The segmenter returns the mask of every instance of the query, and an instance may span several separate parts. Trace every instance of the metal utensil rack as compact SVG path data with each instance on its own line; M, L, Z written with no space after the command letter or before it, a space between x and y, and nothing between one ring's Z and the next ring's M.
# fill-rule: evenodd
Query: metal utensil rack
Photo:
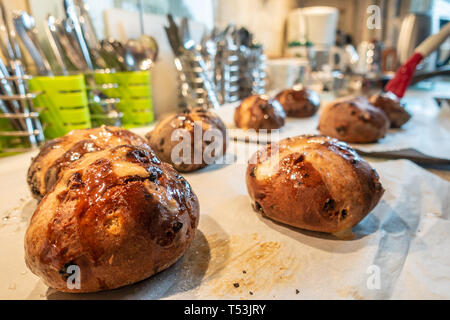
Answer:
M240 81L240 97L243 98L247 97L253 94L264 94L266 91L266 80L267 76L266 69L266 64L267 58L261 46L253 47L248 47L240 46L239 57Z
M240 71L239 60L239 48L231 40L227 38L217 43L217 47L213 72L214 81L216 85L220 102L222 104L234 102L240 99L239 92Z
M121 99L107 96L103 92L113 89L117 89L120 85L117 83L97 83L95 75L98 74L107 74L116 73L115 69L98 69L90 73L85 73L85 77L87 86L88 99L91 121L93 127L98 127L102 125L116 126L120 127L122 125L123 113L117 110L117 105ZM103 96L99 98L99 94L92 94L95 92L99 93ZM94 97L98 98L97 102Z
M180 100L180 109L191 109L197 107L205 109L211 108L215 109L219 108L220 104L217 95L216 87L207 72L207 68L205 62L197 49L193 49L197 51L190 51L186 50L179 56L174 58L174 62L178 73Z
M33 100L42 92L29 92L28 85L28 81L33 78L30 76L26 75L22 77L0 77L0 83L7 83L13 87L25 86L26 91L25 94L0 94L0 104L2 107L0 114L0 154L7 154L24 152L33 150L39 147L44 142L44 136L42 126L39 118L39 114L34 107ZM19 105L19 108L14 107Z
M221 105L243 99L251 95L258 94L264 94L266 91L266 62L267 58L262 45L254 40L254 35L244 27L238 28L235 24L230 24L223 30L214 29L203 36L202 43L203 48L202 52L208 61L213 59L213 78L217 88Z

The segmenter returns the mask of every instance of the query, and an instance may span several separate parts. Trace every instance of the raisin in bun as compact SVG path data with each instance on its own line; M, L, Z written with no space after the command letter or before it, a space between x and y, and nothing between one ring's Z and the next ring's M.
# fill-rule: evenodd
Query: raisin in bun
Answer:
M323 136L299 136L282 140L277 144L272 144L257 152L249 162L246 175L247 188L256 210L265 217L296 227L309 230L331 233L339 232L351 228L360 222L377 204L384 192L377 174L368 163L359 157L357 153L346 144L335 139Z
M187 181L168 164L161 162L151 150L127 145L88 154L72 164L65 170L53 189L43 199L33 215L25 236L25 260L29 269L43 280L49 287L66 292L93 292L116 288L137 282L153 275L169 267L181 257L194 238L199 218L199 202ZM79 267L80 289L68 287L66 282L73 270L67 268L72 265Z
M173 165L175 169L181 172L191 172L205 167L224 155L226 151L226 127L222 121L215 113L200 108L196 108L191 111L173 115L166 118L156 125L152 132L146 135L148 142L160 159ZM190 139L190 155L186 155L186 161L183 157L183 150L180 150L179 154L172 156L173 149L179 144L181 140L172 138L174 131L181 128ZM203 157L203 153L207 147L212 152L207 152L208 158ZM201 158L195 158L194 150L196 149ZM200 131L201 128L201 135L193 133L195 128ZM208 135L213 134L215 139L204 135L209 131ZM215 144L210 144L213 139ZM219 140L215 141L216 136Z
M278 93L274 98L280 102L288 117L294 117L299 118L310 117L314 115L317 111L320 105L320 99L318 95L315 91L306 88L298 87L293 88L284 90Z
M265 95L253 95L243 100L239 107L236 108L234 116L235 123L237 127L245 130L252 129L258 130L263 129L271 130L281 128L285 123L286 114L278 100L272 99Z
M63 137L52 140L42 146L39 154L33 159L28 171L27 180L29 187L34 198L41 200L44 195L51 190L67 166L87 153L93 152L120 145L127 144L149 148L145 139L127 130L115 127L102 126L102 127L91 129L73 130Z
M385 112L389 119L390 120L391 128L399 128L408 121L410 120L411 116L399 102L399 101L392 96L386 93L382 93L380 94L376 94L371 96L369 100L372 105L380 109Z
M354 143L368 143L375 142L385 136L390 126L389 120L386 114L381 110L371 105L365 97L348 97L329 103L322 111L320 117L318 129L322 134L344 141Z

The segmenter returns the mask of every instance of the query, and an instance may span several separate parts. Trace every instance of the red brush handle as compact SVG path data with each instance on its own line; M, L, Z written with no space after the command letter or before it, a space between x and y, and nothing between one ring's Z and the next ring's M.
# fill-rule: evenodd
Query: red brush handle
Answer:
M422 54L415 52L411 57L396 73L393 79L388 82L384 88L386 92L390 92L394 93L397 97L401 98L404 96L405 92L408 87L410 83L417 66L424 58Z
M406 90L410 83L415 70L418 64L426 57L438 48L450 35L450 23L447 23L438 33L431 36L424 40L415 50L415 53L411 57L397 72L392 80L388 82L384 89L387 92L391 92L395 94L398 98L402 98Z

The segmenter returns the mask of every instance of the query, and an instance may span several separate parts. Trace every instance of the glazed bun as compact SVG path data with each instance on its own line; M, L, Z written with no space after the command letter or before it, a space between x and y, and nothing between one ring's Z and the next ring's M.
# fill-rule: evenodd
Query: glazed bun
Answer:
M385 112L389 119L390 120L391 128L399 128L408 121L410 120L411 116L399 102L398 99L389 94L382 93L380 94L376 94L371 96L369 100L372 105L380 109Z
M222 121L216 114L211 111L207 111L200 108L196 108L191 111L170 116L166 118L156 125L153 131L146 135L148 142L160 159L173 165L175 169L181 172L191 172L205 167L216 159L222 157L226 152L226 127ZM172 154L173 148L181 142L177 139L172 140L172 134L179 129L184 129L190 138L191 148L191 153L188 157L190 161L184 161L183 154L173 159ZM216 141L220 144L220 148L212 148L211 157L208 161L202 156L199 162L195 160L194 149L201 147L198 151L203 155L203 152L211 142L209 138L205 138L205 132L214 130L221 137L221 141ZM201 129L202 135L195 135L193 131L197 124L197 129Z
M127 144L149 148L145 139L127 130L115 127L102 126L102 127L92 129L74 130L62 137L50 141L42 146L39 154L33 159L28 171L27 180L29 187L34 198L41 200L47 192L51 190L65 169L73 162L81 158L84 154L99 151L111 147Z
M288 117L294 117L299 118L310 117L314 115L319 108L320 104L320 99L318 94L314 91L306 88L295 87L291 89L287 89L280 92L276 95L275 99L279 101L286 113Z
M25 236L25 260L29 269L43 280L49 287L66 292L93 292L116 288L137 282L153 275L167 268L179 259L194 238L199 218L199 204L196 196L185 179L178 174L171 166L160 161L149 149L125 145L88 154L72 164L65 170L53 189L43 199L33 215ZM79 267L80 288L69 288L66 282L71 273L70 266Z
M270 145L256 153L249 162L246 174L247 188L255 209L264 216L279 222L292 226L304 229L329 233L339 232L351 228L360 222L377 204L384 192L377 173L352 149L346 144L335 139L323 136L299 136L282 140L277 144Z
M365 97L350 97L337 100L328 104L322 111L320 117L318 130L323 134L344 141L354 143L369 143L377 141L385 136L390 126L389 119L383 111L371 105Z
M264 95L253 95L243 100L239 107L236 108L234 116L235 123L237 127L245 130L252 129L258 130L263 129L271 130L281 128L285 123L286 114L278 100L271 99Z

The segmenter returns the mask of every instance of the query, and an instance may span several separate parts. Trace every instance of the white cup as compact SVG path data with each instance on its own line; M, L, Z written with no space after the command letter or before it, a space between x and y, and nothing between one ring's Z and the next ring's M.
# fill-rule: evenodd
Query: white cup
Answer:
M300 41L300 42L308 40L313 43L317 50L322 50L322 48L329 48L335 44L337 25L339 14L338 9L334 7L316 6L296 9L290 12L288 19L288 42Z
M274 90L278 90L290 88L298 82L303 80L308 74L309 66L308 60L295 58L286 58L282 59L271 59L267 61L268 87L268 91Z

